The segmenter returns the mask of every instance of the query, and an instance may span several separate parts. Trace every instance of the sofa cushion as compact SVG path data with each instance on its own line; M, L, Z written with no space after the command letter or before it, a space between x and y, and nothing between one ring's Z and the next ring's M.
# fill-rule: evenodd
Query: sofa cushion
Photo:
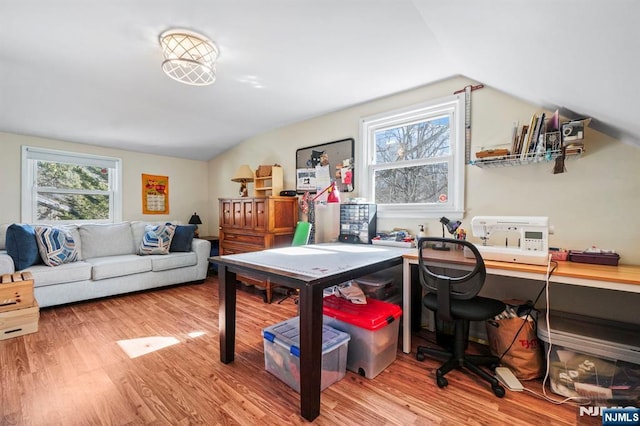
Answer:
M114 224L88 224L79 226L79 233L81 238L82 250L82 259L88 259L100 257L130 254L135 254L131 227L128 222Z
M12 259L7 253L5 250L0 250L0 275L7 274L11 274L15 272L15 270L14 263Z
M37 263L42 263L39 252L34 228L27 224L12 224L7 228L6 237L6 247L7 253L13 260L16 271L21 271Z
M42 226L35 226L36 239L40 255L45 264L49 266L58 266L62 264L76 261L78 255L73 237L69 231L64 229L50 226Z
M140 273L152 271L151 258L132 255L117 255L98 258L91 258L86 261L92 265L92 280L98 280Z
M149 255L158 254L163 255L168 254L175 231L177 225L166 224L164 225L147 225L145 228L145 233L143 236L138 253L141 255Z
M197 264L197 257L195 252L175 252L168 255L150 256L152 263L152 271L161 271L178 268L192 266Z
M59 284L65 284L80 281L87 281L91 279L92 265L86 262L80 261L68 263L53 268L43 264L30 266L29 270L32 274L34 281L34 287L41 287Z
M0 224L0 250L6 250L6 234L7 230L10 225L11 224Z
M196 228L196 225L177 225L175 231L171 244L169 251L172 252L187 252L191 251L192 242Z

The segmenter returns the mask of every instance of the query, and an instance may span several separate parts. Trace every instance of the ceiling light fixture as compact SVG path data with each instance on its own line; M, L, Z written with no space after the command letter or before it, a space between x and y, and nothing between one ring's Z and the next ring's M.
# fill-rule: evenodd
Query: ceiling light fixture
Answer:
M203 35L191 31L180 29L166 31L160 35L160 43L163 49L164 59L162 66L163 71L174 80L187 84L200 86L212 84L216 78L215 62L219 53L217 47Z

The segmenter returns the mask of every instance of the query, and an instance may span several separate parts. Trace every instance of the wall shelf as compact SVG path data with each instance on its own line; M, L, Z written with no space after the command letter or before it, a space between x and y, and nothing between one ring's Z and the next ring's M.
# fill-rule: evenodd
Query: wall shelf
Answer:
M544 155L533 154L529 154L523 157L519 154L513 155L508 155L493 157L489 157L481 159L471 160L469 164L482 168L490 168L516 166L539 163L551 162L561 155L561 150L547 151ZM581 146L579 147L568 147L565 154L566 158L577 158L581 156L585 149Z
M256 176L254 179L254 191L255 197L266 197L271 195L278 196L283 189L283 174L282 167L274 165L275 166L260 166L263 167L269 167L270 171L268 176L258 177L256 172Z

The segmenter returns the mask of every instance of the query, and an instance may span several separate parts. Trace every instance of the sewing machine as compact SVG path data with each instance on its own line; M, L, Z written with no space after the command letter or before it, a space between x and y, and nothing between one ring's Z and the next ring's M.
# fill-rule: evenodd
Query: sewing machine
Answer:
M472 218L471 225L473 235L482 239L482 244L476 246L485 260L491 260L542 265L547 264L549 255L548 248L549 222L548 217L530 216L477 216ZM493 240L489 246L489 239Z

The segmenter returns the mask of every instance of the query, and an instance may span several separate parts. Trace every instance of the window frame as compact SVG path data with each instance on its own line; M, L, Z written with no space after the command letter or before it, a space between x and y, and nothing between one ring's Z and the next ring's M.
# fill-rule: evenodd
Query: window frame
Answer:
M454 219L460 219L464 216L465 184L465 117L464 94L458 94L445 97L398 109L361 118L360 123L360 139L361 143L357 144L357 157L363 160L356 163L357 171L356 176L360 176L358 184L361 196L373 202L374 174L377 169L375 165L375 132L385 128L396 127L444 115L450 115L450 146L448 180L448 199L446 203L410 203L394 205L386 204L378 204L377 212L380 218L438 218L442 216L448 216ZM433 164L433 159L428 158L423 160L414 160L406 161L405 167L427 164Z
M39 224L99 223L116 223L122 221L122 160L118 158L105 156L28 146L22 146L22 164L21 219L22 223ZM37 196L38 192L66 193L71 194L107 194L109 198L109 219L69 220L37 220ZM63 189L61 190L37 187L37 162L42 160L84 166L97 166L109 169L110 190L106 191Z

